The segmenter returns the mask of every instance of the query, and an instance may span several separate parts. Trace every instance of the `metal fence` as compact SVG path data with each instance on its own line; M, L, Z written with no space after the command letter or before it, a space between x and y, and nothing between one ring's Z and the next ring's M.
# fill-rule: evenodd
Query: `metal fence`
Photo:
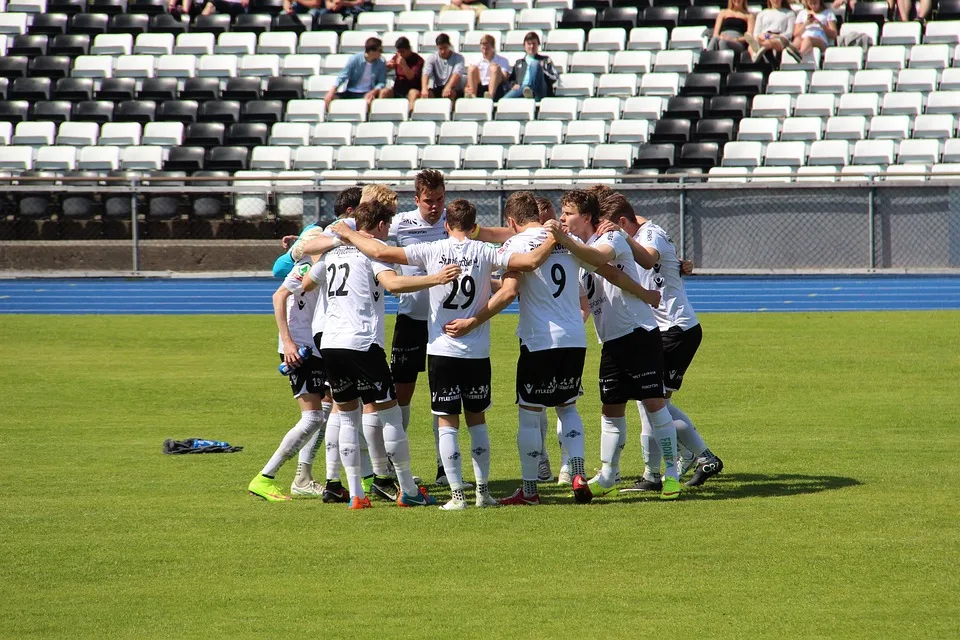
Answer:
M620 183L613 186L626 195L638 213L656 222L670 233L683 255L704 270L730 271L924 269L960 270L960 181L903 183L871 181L844 183L759 183L713 184L680 180L664 184L662 176L655 183ZM125 180L120 186L108 181L73 183L63 178L56 186L26 181L0 186L3 216L0 244L36 240L129 240L132 272L139 271L137 243L160 237L172 242L212 239L273 239L298 230L304 223L332 220L336 193L351 182L285 182L276 178L243 183L218 181L200 182L180 179L175 185ZM447 198L465 197L476 204L481 225L502 225L504 202L512 191L528 189L553 201L558 211L562 189L576 186L547 180L538 185L449 183ZM401 211L415 208L410 183L393 185L399 194Z

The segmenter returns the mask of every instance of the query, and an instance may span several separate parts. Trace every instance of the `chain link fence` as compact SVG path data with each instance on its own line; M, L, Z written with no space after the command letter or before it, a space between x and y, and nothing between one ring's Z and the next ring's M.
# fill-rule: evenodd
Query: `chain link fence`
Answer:
M920 269L960 269L960 185L929 183L910 184L875 182L814 184L693 184L656 182L648 184L616 184L638 213L661 225L698 269L722 271ZM35 241L124 241L131 243L135 257L138 243L162 240L172 244L216 240L275 241L280 237L297 234L306 223L333 221L336 193L356 181L333 184L304 179L283 182L268 177L241 182L231 179L194 180L121 177L113 180L68 181L0 184L0 247ZM465 186L459 182L446 193L448 201L462 196L476 204L482 226L503 225L503 204L513 190L530 189L552 201L559 213L563 187L550 184L548 188L503 184ZM412 186L397 186L400 211L415 209ZM264 270L263 264L238 264L237 269ZM0 259L0 270L16 269Z

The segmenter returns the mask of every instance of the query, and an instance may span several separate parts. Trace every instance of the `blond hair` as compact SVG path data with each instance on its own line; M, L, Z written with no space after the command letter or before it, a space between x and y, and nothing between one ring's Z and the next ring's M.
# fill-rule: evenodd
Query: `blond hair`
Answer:
M380 184L367 184L362 189L360 203L371 202L376 202L387 208L395 213L398 207L398 198L397 193L385 186Z

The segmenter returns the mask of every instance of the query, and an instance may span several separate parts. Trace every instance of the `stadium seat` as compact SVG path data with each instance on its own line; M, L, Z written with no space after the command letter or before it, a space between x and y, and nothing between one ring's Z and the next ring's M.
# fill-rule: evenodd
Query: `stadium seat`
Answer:
M762 161L763 143L754 141L735 141L727 144L724 148L724 153L722 163L724 167L756 167L761 165Z
M376 146L393 145L394 141L395 125L390 122L368 122L359 124L356 129L354 136L354 144L361 145L371 145Z
M784 142L789 141L797 141L812 142L823 138L824 123L822 119L818 117L794 117L784 119L780 133L779 140Z
M746 141L772 142L778 140L780 124L778 120L773 118L757 118L751 117L740 120L737 141Z
M315 125L311 134L311 144L315 145L348 146L352 144L353 128L350 123L338 122L325 122Z
M184 143L187 146L200 147L206 147L223 146L226 128L225 123L215 122L199 122L190 125L186 128Z
M294 151L293 164L293 169L311 170L316 171L333 169L334 163L334 151L333 147L325 146L305 146L298 148Z
M507 121L499 122L495 121L483 124L480 138L482 145L501 145L506 146L520 144L521 140L521 133L523 128L520 122L514 121ZM559 144L562 136L562 123L540 123L535 121L530 123L526 126L547 125L554 129L558 130L556 135L549 144ZM537 139L527 139L523 141L528 144L542 143Z
M435 140L428 138L424 144L456 144L465 145L478 143L480 132L480 126L478 122L472 121L464 121L462 122L445 122L441 123ZM409 127L433 125L435 127L437 123L429 122L419 122L417 123L409 123ZM408 135L406 123L402 123L399 128L403 130L403 135ZM429 136L431 130L423 129L423 134ZM411 139L416 133L410 132Z
M143 129L142 144L147 146L168 147L180 146L183 142L184 132L185 128L183 124L178 122L152 122L145 125Z
M19 122L15 127L11 142L12 145L34 146L53 145L56 134L57 127L55 123L51 122Z
M249 147L266 145L269 134L269 124L260 122L240 122L231 125L227 128L224 140L225 146L245 146Z
M786 118L790 116L792 108L792 100L790 95L782 94L774 95L760 94L753 97L751 111L751 116L759 118Z
M394 143L400 145L412 145L423 146L437 144L437 124L432 121L428 121L414 122L410 121L400 123L396 128L396 133L394 137L393 130L394 125L389 123L377 123L377 126L386 126L390 127L392 141L387 143ZM441 142L441 144L461 144L458 142L449 143L447 142ZM360 127L358 127L358 141L360 134ZM358 144L368 144L357 141ZM444 127L448 123L444 123Z
M842 116L864 116L871 117L879 114L879 95L874 93L867 93L863 94L849 94L841 96L838 103L837 111L837 115Z

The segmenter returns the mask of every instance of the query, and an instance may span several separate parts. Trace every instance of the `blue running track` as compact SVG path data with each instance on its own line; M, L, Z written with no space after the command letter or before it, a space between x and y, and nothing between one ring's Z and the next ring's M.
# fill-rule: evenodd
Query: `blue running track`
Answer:
M0 314L272 314L271 297L280 281L267 278L181 279L90 278L86 279L32 279L0 280ZM924 310L960 309L960 276L884 275L862 276L700 276L685 280L689 296L698 312ZM396 299L387 297L387 311L396 312ZM507 312L517 312L515 303Z

